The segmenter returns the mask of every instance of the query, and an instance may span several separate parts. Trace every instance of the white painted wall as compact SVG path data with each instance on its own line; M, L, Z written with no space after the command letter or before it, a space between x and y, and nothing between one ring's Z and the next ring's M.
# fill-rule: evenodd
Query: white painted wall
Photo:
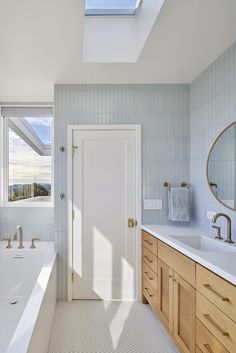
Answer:
M123 17L125 16L110 17L106 16L94 17L84 17L83 53L83 59L85 63L136 63L155 22L162 6L165 0L148 0L143 2L140 11L136 17Z
M137 24L135 18L101 17L85 17L84 20L83 54L83 62L100 62L102 63L117 62L123 63L128 62L136 62L136 28Z
M158 16L163 4L165 0L150 0L146 1L144 0L142 6L141 10L138 16L137 15L136 34L136 61L137 61L139 57L147 39L149 35L156 20L158 21Z

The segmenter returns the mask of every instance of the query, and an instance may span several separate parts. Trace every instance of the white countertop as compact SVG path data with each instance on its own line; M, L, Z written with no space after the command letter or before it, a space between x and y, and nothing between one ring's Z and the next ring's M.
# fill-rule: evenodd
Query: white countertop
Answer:
M194 236L198 235L207 236L206 231L193 227L181 227L169 225L143 225L142 229L146 231L155 237L159 239L190 258L235 285L236 285L236 244L232 244L228 245L230 247L229 252L215 252L201 251L193 248L179 241L171 236ZM235 252L232 251L232 247L235 248Z

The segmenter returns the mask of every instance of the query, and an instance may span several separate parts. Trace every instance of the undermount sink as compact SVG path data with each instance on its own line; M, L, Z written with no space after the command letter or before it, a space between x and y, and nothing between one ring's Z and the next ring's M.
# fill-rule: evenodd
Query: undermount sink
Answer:
M200 251L209 252L236 252L236 247L231 245L227 244L222 240L211 239L211 238L204 236L189 236L185 235L187 236L171 236L171 237L180 242L190 247Z

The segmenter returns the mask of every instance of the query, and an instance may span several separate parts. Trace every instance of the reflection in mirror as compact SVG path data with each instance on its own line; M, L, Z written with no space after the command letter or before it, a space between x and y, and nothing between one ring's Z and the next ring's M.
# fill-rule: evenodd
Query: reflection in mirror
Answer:
M236 122L235 122L222 132L213 145L211 149L208 157L207 168L207 175L209 186L212 192L217 199L223 204L227 207L231 209L236 210Z

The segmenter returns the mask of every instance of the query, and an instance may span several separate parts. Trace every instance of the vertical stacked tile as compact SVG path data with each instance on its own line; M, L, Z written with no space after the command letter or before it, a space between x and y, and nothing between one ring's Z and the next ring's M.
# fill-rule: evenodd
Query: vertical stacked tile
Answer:
M53 227L54 211L52 207L1 207L0 212L0 232L1 238L12 236L16 231L17 225L22 225L24 232L24 240L30 240L34 237L38 237L43 241L54 241Z
M59 151L60 146L67 146L67 125L73 124L142 124L142 162L143 166L142 183L142 198L163 198L163 209L159 211L143 211L143 223L167 223L167 212L166 191L163 186L164 181L168 181L174 184L183 181L190 182L189 139L189 85L157 85L153 84L147 85L55 85L55 206L55 219L54 226L56 246L59 254L59 299L66 299L67 273L66 265L67 257L67 198L60 200L59 196L60 192L67 193L67 150L64 154Z
M207 210L227 212L236 221L235 212L228 210L218 202L209 190L206 175L206 164L209 151L214 141L219 134L224 129L231 123L236 120L236 43L234 43L203 72L193 81L190 87L190 129L191 151L191 182L193 186L194 214L194 224L202 227L208 230L209 234L212 234L211 227L211 221L206 218ZM234 238L236 238L236 234L234 230Z

